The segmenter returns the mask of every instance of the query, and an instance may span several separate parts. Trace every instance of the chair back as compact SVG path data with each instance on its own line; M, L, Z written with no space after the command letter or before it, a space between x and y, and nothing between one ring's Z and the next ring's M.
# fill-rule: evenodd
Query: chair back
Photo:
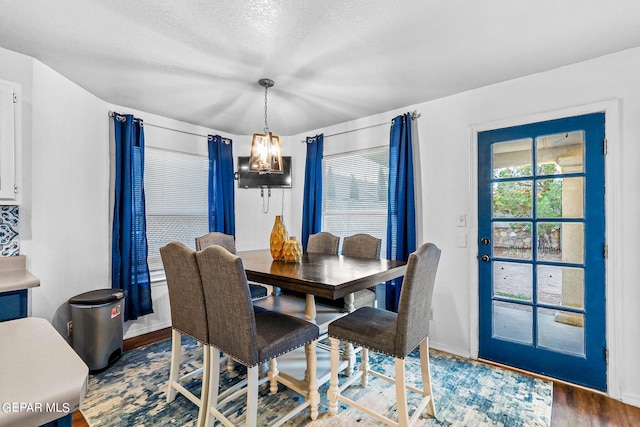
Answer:
M405 356L425 338L429 335L429 316L436 273L440 257L441 251L437 246L431 243L426 243L409 256L406 272L403 280L398 307L397 328L395 341L396 354Z
M316 253L333 255L337 255L340 237L327 232L320 232L309 236L307 247L307 253Z
M164 267L169 296L172 327L177 330L191 336L204 343L209 343L207 316L203 288L200 272L195 252L181 243L175 242L160 248L160 252Z
M220 246L213 245L196 254L202 279L205 301L207 312L208 327L211 345L228 354L249 367L253 366L257 363L259 355L258 350L255 316L245 270L241 259Z
M200 251L210 246L215 245L222 246L234 255L236 252L236 248L234 236L225 234L220 232L212 232L195 238L196 250Z
M376 259L380 259L380 253L382 240L374 237L368 234L356 234L343 239L342 255L355 257Z

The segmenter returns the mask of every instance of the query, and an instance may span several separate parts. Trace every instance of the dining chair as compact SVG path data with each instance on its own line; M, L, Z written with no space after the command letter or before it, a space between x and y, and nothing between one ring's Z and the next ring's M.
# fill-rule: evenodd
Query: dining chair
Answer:
M437 246L431 243L426 243L409 256L406 272L403 280L397 314L389 311L372 307L363 307L331 323L328 330L331 347L331 375L328 393L330 415L336 415L338 408L338 401L354 407L380 421L392 426L412 426L426 409L428 414L435 417L435 408L431 384L428 341L429 333L429 316L436 273L441 252ZM396 385L396 392L398 421L371 410L370 405L366 406L340 394L360 377L362 388L367 387L367 378L369 374ZM338 376L339 350L340 341L346 341L362 347L360 370L339 386ZM421 373L423 386L422 390L407 385L405 371L405 357L419 345ZM395 379L371 369L368 359L369 350L395 357ZM421 400L411 416L409 415L406 394L407 390L420 394Z
M320 232L310 235L309 237L306 251L310 253L319 253L324 254L337 255L339 246L340 237L332 234L328 232Z
M218 232L211 232L195 238L196 250L199 251L209 246L216 245L222 246L230 252L234 254L236 253L236 248L234 236ZM266 287L256 284L250 283L249 285L252 299L256 299L266 297L268 292Z
M174 400L178 391L199 407L197 426L202 427L205 423L209 374L211 354L205 300L201 277L195 252L181 243L171 243L159 249L165 272L170 304L172 335L171 360L167 396L168 404ZM182 334L188 335L203 344L203 367L180 376ZM187 381L199 374L203 375L201 394L197 396L182 385Z
M342 255L353 257L376 259L380 259L380 253L382 240L368 234L360 233L351 236L345 237L343 241L342 251ZM375 286L355 292L353 303L355 308L366 306L377 307Z
M270 393L276 393L278 382L291 388L290 382L279 374L275 358L303 346L305 347L308 377L308 391L304 393L305 401L299 404L273 425L280 425L305 408L310 407L311 419L315 420L318 415L319 396L316 374L317 357L316 350L316 343L319 336L318 326L304 320L267 310L254 312L245 271L241 259L220 246L211 246L196 254L203 285L210 341L210 345L230 356L247 367L248 386L246 416L245 426L257 426L258 386L258 369L260 364L269 362ZM219 385L219 351L212 351L209 374L205 425L212 426L217 418L225 425L232 425L230 421L216 405Z

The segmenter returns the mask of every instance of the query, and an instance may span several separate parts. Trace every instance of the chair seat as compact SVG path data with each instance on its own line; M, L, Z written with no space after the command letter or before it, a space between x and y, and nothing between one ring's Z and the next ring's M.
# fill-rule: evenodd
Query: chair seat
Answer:
M256 321L257 345L259 352L259 359L258 363L262 363L288 352L295 348L299 347L305 343L309 343L319 337L319 330L318 326L309 322L276 312L266 310L255 313Z
M358 346L364 346L372 350L389 355L402 358L407 355L396 355L394 345L395 341L397 318L397 314L386 310L370 307L361 307L355 311L331 323L328 328L328 333L330 337L338 338L339 340L349 342Z

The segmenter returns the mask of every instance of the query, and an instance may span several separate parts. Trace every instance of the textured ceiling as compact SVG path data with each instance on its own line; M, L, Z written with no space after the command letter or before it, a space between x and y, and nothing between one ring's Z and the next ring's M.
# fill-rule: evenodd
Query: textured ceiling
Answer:
M559 0L423 0L401 1L379 0L322 1L280 0L182 0L0 0L0 46L34 57L105 101L236 134L250 134L263 129L264 90L256 83L263 76L276 81L268 96L270 130L278 135L291 135L558 67L640 45L640 0Z

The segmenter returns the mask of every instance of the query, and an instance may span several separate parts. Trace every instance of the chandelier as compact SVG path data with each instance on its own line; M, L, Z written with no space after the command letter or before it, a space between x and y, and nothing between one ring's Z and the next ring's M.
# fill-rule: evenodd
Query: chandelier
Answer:
M274 86L273 80L267 79L260 79L258 83L265 89L264 104L264 126L263 133L255 133L253 134L249 164L249 170L255 172L262 174L271 173L282 173L283 171L281 148L280 144L279 137L272 134L269 130L267 116L267 94L268 88Z

